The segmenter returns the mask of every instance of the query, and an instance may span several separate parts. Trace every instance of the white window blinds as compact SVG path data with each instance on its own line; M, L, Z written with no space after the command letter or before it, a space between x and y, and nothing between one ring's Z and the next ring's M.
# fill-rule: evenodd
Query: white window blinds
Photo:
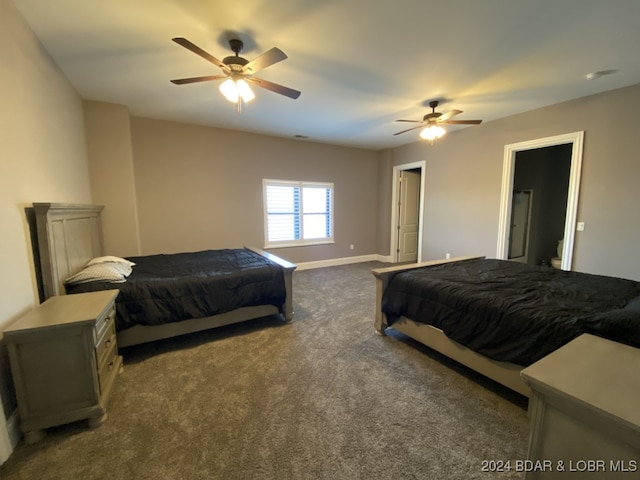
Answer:
M333 242L333 184L322 183L263 180L265 223L265 247L277 247L326 243Z

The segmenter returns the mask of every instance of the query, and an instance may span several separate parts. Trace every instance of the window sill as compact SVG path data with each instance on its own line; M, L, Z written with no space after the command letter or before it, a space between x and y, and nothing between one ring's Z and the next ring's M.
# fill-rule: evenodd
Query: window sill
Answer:
M316 241L309 241L293 243L287 243L271 244L263 246L266 249L276 249L283 248L302 247L324 245L335 244L335 241L331 240L320 240Z

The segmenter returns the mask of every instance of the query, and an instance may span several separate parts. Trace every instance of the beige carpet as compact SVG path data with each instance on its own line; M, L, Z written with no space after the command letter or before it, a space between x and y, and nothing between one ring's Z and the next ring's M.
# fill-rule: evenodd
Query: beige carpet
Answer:
M482 460L522 459L526 456L529 427L523 398L473 374L397 333L382 338L373 332L375 289L371 269L380 264L369 263L296 272L294 276L295 321L287 326L275 317L123 350L125 369L116 381L108 421L92 431L82 422L50 429L45 439L33 446L20 445L0 470L1 479L278 479L486 479L521 478L519 473L500 474L482 471Z

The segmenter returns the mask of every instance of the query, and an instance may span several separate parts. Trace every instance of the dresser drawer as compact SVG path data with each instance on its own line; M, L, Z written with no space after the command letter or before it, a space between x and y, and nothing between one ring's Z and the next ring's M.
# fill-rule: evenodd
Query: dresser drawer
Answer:
M112 320L107 323L102 336L98 340L95 352L96 352L96 358L97 364L99 368L104 364L106 355L109 353L111 347L116 343L116 339L115 324L113 320Z
M97 346L104 337L107 330L110 326L110 324L115 322L115 317L116 313L115 304L112 304L105 314L96 319L95 328L95 334L94 339Z
M120 365L119 359L122 358L117 355L117 346L115 342L112 342L110 347L107 351L103 363L99 365L99 371L98 375L101 394L104 393L115 376Z

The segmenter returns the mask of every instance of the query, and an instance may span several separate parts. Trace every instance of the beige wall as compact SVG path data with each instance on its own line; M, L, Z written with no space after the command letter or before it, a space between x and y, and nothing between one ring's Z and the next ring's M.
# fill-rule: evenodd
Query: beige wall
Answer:
M165 253L213 248L232 248L247 245L264 246L262 178L327 182L334 182L335 216L335 244L273 250L278 255L294 263L376 254L377 204L377 152L252 134L134 117L132 123L133 154L142 254Z
M378 165L378 198L377 203L378 217L377 248L378 254L384 257L390 256L391 230L391 200L393 189L393 166L394 150L390 149L386 149L379 152Z
M91 186L93 202L107 207L102 212L105 251L118 256L131 256L140 254L136 200L131 139L130 116L126 106L94 101L84 101L84 111Z
M43 49L11 2L7 0L0 0L0 140L0 223L2 227L0 262L0 330L39 303L29 235L24 209L34 202L68 202L87 203L91 201L84 140L82 101L63 75ZM0 347L0 394L6 415L13 413L16 405L8 387L9 379L6 352ZM8 454L4 417L0 410L0 464Z
M425 231L423 244L425 260L443 257L446 252L456 255L479 253L494 258L496 254L504 145L577 131L585 131L585 137L578 220L585 223L585 231L576 233L574 256L574 270L640 280L640 255L636 252L640 241L640 223L637 211L640 200L637 183L640 176L640 146L637 140L637 112L640 108L640 84L563 103L453 132L431 146L425 143L415 143L393 150L391 164L396 165L426 160ZM380 218L378 236L380 246L384 244L390 220Z

